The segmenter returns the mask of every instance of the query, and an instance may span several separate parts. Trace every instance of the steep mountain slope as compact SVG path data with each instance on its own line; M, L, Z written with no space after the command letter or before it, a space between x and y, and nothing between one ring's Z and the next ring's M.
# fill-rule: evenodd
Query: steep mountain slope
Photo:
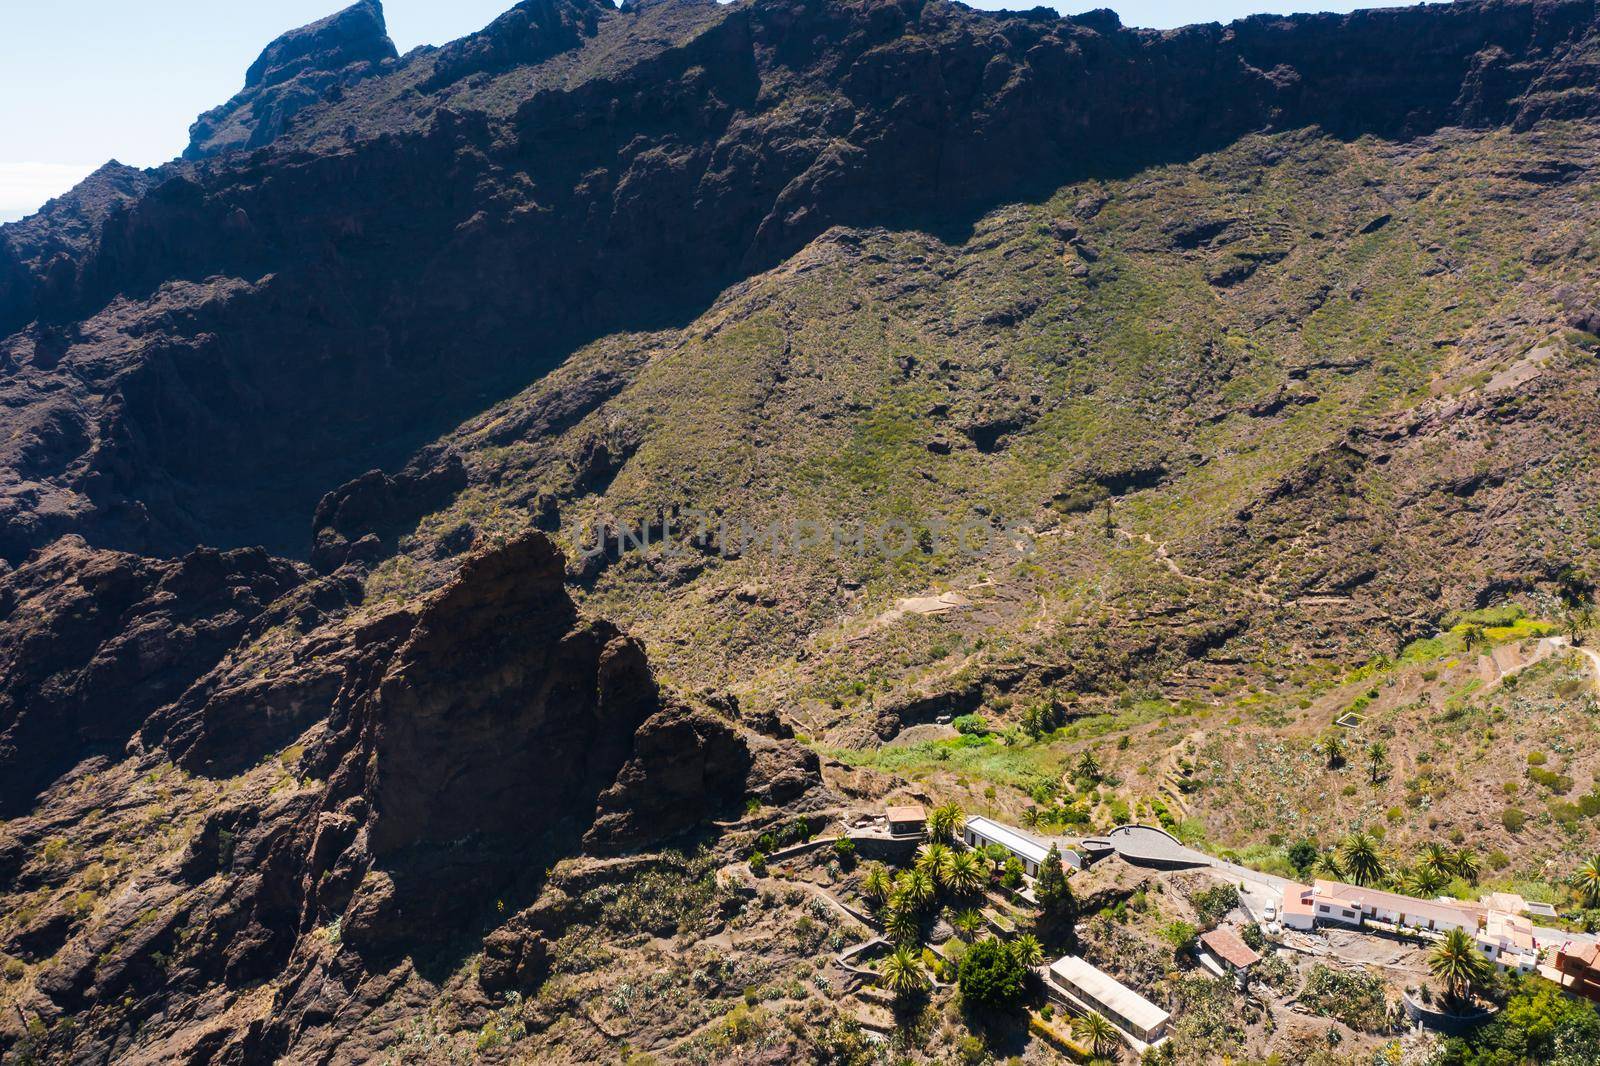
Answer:
M309 107L262 150L165 168L146 195L108 217L84 249L45 253L40 237L8 238L0 256L0 317L9 409L28 412L8 446L7 512L0 553L12 560L72 527L111 547L177 553L198 541L305 553L304 525L321 491L373 466L393 466L415 446L556 364L578 342L625 328L687 320L732 279L782 260L834 223L962 222L997 201L1213 146L1266 125L1410 136L1450 122L1530 124L1548 113L1583 114L1588 96L1546 88L1571 81L1595 20L1590 2L1556 3L1478 3L1327 18L1258 21L1160 34L1122 30L1111 21L991 17L940 4L651 4L626 13L588 4L524 3L477 36L328 90L335 99Z
M1481 830L1497 799L1459 785L1503 770L1497 723L1592 770L1551 724L1589 721L1575 664L1556 663L1513 698L1471 691L1472 646L1434 632L1510 596L1551 620L1586 596L1600 502L1600 191L1596 168L1600 26L1594 0L1488 0L1155 32L1122 28L1113 14L983 13L935 0L651 1L525 0L477 35L397 58L372 0L271 43L236 97L199 119L187 157L150 172L110 164L35 217L0 230L0 818L0 1053L22 1061L591 1060L638 1050L696 1062L729 1056L721 1016L750 988L788 1012L747 1054L835 1062L869 1054L824 969L836 947L805 892L755 892L738 863L762 835L903 789L1010 814L1067 790L1086 739L1117 735L1116 780L1073 802L1106 821L1188 784L1205 796L1188 828L1241 848L1272 830L1239 804L1263 796L1319 833L1382 817L1395 842ZM1309 804L1314 737L1373 680L1375 729L1455 738L1401 753L1407 769L1357 795L1331 776ZM1575 804L1551 800L1508 869L1528 878L1600 841ZM1009 728L1046 706L1062 728L964 749L925 740L935 717L976 711Z
M1188 656L1220 634L1273 645L1287 658L1382 653L1511 587L1548 584L1589 551L1580 517L1594 508L1593 337L1582 330L1594 291L1589 127L1553 125L1528 133L1450 131L1403 145L1305 132L1247 138L1225 151L1121 181L1069 185L1049 199L994 211L958 242L923 234L835 230L780 268L735 288L688 329L605 341L524 394L467 423L418 462L463 472L469 488L411 532L370 526L404 551L376 568L370 586L379 592L427 587L451 571L449 543L539 520L565 537L590 602L626 621L685 685L730 685L752 709L774 704L820 731L866 707L967 690L988 669L1049 684L1072 662L1071 688L1124 683L1079 642L1124 634L1133 648L1167 633L1170 654ZM938 620L940 633L1007 642L937 664L920 660L950 637L903 634L917 617L881 624L900 598L960 590L979 606ZM369 528L331 523L321 536L348 545ZM1029 530L1027 557L999 542L1006 528ZM617 552L623 529L667 542ZM916 664L875 664L909 639ZM753 551L774 521L783 543ZM964 521L981 532L958 545Z

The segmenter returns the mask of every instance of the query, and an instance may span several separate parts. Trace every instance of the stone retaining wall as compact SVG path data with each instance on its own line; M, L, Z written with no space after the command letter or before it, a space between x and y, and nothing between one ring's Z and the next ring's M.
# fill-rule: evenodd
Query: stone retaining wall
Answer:
M1471 1014L1461 1015L1450 1014L1423 1004L1414 999L1409 992L1402 992L1402 1006L1409 1019L1425 1028L1452 1036L1465 1035L1494 1017L1497 1011L1493 1009L1481 1010Z

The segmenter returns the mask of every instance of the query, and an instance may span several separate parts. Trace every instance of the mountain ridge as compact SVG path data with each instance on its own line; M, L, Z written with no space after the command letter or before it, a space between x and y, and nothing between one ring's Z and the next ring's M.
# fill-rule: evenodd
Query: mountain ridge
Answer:
M1114 156L1184 151L1273 121L1395 133L1448 120L1528 122L1552 104L1535 87L1593 27L1592 4L1539 0L1369 12L1337 18L1266 20L1153 34L1119 30L1109 39L1078 21L977 15L942 5L879 6L881 29L850 5L653 5L629 15L590 5L521 4L482 33L365 82L341 101L314 107L266 150L286 166L248 154L177 171L101 226L92 248L46 252L38 237L19 250L8 226L0 273L0 323L10 330L37 319L6 342L6 364L51 372L60 359L127 371L89 373L122 402L117 412L56 408L88 452L39 437L31 449L40 476L12 486L2 552L12 561L63 527L24 500L37 496L87 534L104 527L108 546L175 551L196 542L267 543L276 551L305 555L304 534L223 517L185 523L181 512L297 511L307 522L318 495L369 466L391 466L453 420L424 414L418 403L464 415L483 389L548 366L581 338L701 305L736 276L772 264L827 227L920 212L950 217L1032 186L1056 187L1086 165L1119 167ZM276 301L315 302L312 289L343 293L344 301L274 342L311 352L335 342L346 350L347 380L321 382L329 430L318 451L345 454L336 412L349 409L356 387L387 422L428 422L393 445L370 439L359 460L335 462L320 490L217 506L234 484L260 476L262 433L242 455L210 413L232 403L180 355L218 342L138 323L158 279L237 278L207 335L225 340L230 317ZM511 114L434 112L424 130L295 160L323 129L391 80L434 76L474 50L546 38L532 28L572 17L583 23L550 57L511 67L501 81L601 47L600 66L638 51L637 77L678 88L650 101L602 72L592 101L581 87L537 91ZM474 259L499 256L501 272L532 245L566 240L578 258L538 285L545 302L529 307L484 276L475 281L470 320L444 284L421 319L370 330L387 285L417 286L429 271L472 275ZM131 326L141 347L170 351L196 418L216 428L207 465L182 435L165 440L143 429L162 390L123 337ZM883 79L910 74L920 33L977 52L922 83L950 80L978 109L965 117L946 103L890 120L896 94ZM1361 62L1392 67L1398 42L1413 41L1426 25L1427 52L1407 57L1408 79L1431 78L1421 106L1398 107L1399 95L1352 69ZM760 102L758 82L838 78L844 95L790 118ZM349 199L372 172L457 174L451 184ZM264 418L305 404L282 371L237 370L254 378ZM1521 40L1492 77L1472 66L1465 42L1489 33ZM1110 72L1207 70L1194 84L1093 86ZM844 45L837 57L785 42L789 10ZM571 134L618 93L633 101L611 135ZM679 233L661 229L663 217L694 219L699 254L665 271ZM110 334L76 353L63 321L104 306L94 317ZM1004 23L1020 38L978 66L977 34ZM532 174L555 170L532 188L500 187L495 168L525 166L542 155ZM1162 100L1170 113L1116 119L1117 97ZM1345 32L1365 42L1349 56L1319 49L1316 32ZM1086 77L1091 96L1047 124L1043 102L1084 96L1066 86ZM382 254L394 240L433 243L427 263ZM618 170L605 162L632 137L637 155ZM311 455L276 451L270 465L315 463ZM324 205L314 217L284 213L310 196ZM979 163L994 154L1026 162L998 172ZM419 358L439 366L451 351L453 389ZM652 204L677 204L670 216L640 213L646 190ZM1149 50L1149 61L1129 66L1117 49ZM802 131L810 124L845 135L840 143ZM1089 146L1112 148L1111 156L1089 165ZM547 230L545 218L593 220ZM1269 74L1295 60L1306 70ZM762 122L734 118L751 107Z
M1599 12L1593 0L1490 0L1147 31L1107 13L979 12L939 0L525 1L462 41L396 56L371 0L270 43L237 96L201 118L190 155L150 172L109 164L36 217L0 228L0 1000L0 1051L26 1061L235 1062L478 1058L870 1061L850 975L832 962L855 927L813 891L860 880L844 851L818 848L781 884L751 857L816 832L849 833L865 807L954 800L1010 820L1081 812L1084 832L1144 816L1235 849L1381 824L1397 844L1471 831L1528 879L1600 837L1519 761L1549 749L1568 785L1600 764L1581 741L1593 702L1567 663L1484 686L1473 642L1583 628L1600 495ZM1320 755L1320 735L1358 702L1397 765L1357 787ZM1251 1035L1253 1054L1305 1057L1288 1028ZM955 1053L955 1013L912 1053L934 1061ZM1346 1027L1351 1055L1376 1055L1381 1035ZM1095 897L1111 908L1143 891L1119 882ZM1212 1046L1188 1033L1180 1053L1201 1062Z

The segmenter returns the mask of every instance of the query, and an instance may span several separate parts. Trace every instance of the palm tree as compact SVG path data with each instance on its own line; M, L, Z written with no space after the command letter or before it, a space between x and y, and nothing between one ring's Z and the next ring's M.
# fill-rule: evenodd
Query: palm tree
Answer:
M1322 741L1322 747L1328 769L1333 770L1343 766L1346 760L1344 741L1337 732L1332 732Z
M1451 930L1429 956L1429 967L1433 974L1445 984L1447 999L1458 1003L1464 1001L1473 989L1487 979L1488 965L1471 938L1464 930L1457 928Z
M964 940L970 942L974 937L984 926L984 917L978 910L969 908L956 913L951 920L951 925Z
M1434 872L1446 880L1455 873L1454 854L1447 848L1436 842L1431 842L1424 847L1423 852L1418 861L1417 866Z
M1031 805L1022 812L1021 819L1023 826L1030 828L1037 828L1041 820L1041 814L1039 809L1036 805Z
M946 885L952 892L962 896L971 896L981 892L987 880L986 871L976 855L970 852L962 852L951 855L945 873Z
M883 864L874 864L864 875L861 887L864 896L876 905L881 907L893 889L893 884Z
M1032 739L1038 739L1045 730L1043 714L1039 707L1034 706L1026 710L1022 716L1020 723L1022 730Z
M1480 874L1480 868L1474 852L1469 848L1461 848L1452 857L1451 864L1453 872L1472 885L1477 885Z
M1316 865L1325 874L1330 878L1336 880L1343 880L1346 876L1344 868L1339 859L1338 853L1336 849L1331 848L1319 854Z
M1586 908L1600 908L1600 855L1596 855L1583 862L1573 879L1573 884Z
M945 844L936 841L925 845L918 854L915 864L916 870L927 875L937 888L944 886L947 882L951 853L950 848Z
M930 875L920 868L902 872L899 878L897 892L911 907L920 909L932 901L936 893L934 881Z
M1401 889L1405 892L1420 898L1426 898L1436 895L1448 882L1448 875L1420 861L1416 866L1402 872L1398 879Z
M1040 941L1032 934L1023 934L1011 943L1019 961L1030 968L1041 965L1044 959L1044 953Z
M1109 1058L1116 1051L1118 1040L1116 1030L1106 1018L1097 1012L1091 1012L1074 1018L1071 1024L1073 1034L1082 1043L1086 1045L1095 1057Z
M1374 740L1367 748L1368 766L1371 783L1375 785L1379 783L1387 766L1387 746L1381 741Z
M1384 865L1376 843L1370 835L1362 832L1352 834L1343 841L1340 848L1340 860L1347 875L1354 884L1361 886L1369 885L1381 880L1384 873Z
M1097 783L1102 777L1102 770L1091 749L1086 749L1080 755L1076 765L1076 776L1086 778Z
M956 832L963 820L963 812L960 806L952 802L936 807L929 813L927 825L930 839L937 842L947 842L953 839Z
M885 919L885 932L892 941L903 945L919 943L921 934L921 924L916 907L909 904L902 898L896 897L891 903Z
M882 972L883 983L895 996L897 1000L903 1000L926 990L930 984L917 953L903 942L884 962Z

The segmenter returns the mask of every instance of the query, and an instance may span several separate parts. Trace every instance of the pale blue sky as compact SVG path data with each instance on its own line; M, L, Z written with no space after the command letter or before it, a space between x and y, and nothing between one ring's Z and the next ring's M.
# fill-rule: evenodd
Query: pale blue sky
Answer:
M17 218L69 188L87 172L112 157L139 167L156 165L178 155L187 141L187 127L199 113L228 98L241 87L245 69L275 35L339 9L341 0L23 0L0 9L0 221ZM1060 0L1054 6L1070 13L1108 5L1119 11L1125 24L1162 28L1200 21L1226 21L1253 13L1304 10L1349 10L1374 4L1332 0ZM389 32L402 52L422 44L439 44L483 27L514 0L385 0ZM1036 0L978 0L974 6L1026 8Z

